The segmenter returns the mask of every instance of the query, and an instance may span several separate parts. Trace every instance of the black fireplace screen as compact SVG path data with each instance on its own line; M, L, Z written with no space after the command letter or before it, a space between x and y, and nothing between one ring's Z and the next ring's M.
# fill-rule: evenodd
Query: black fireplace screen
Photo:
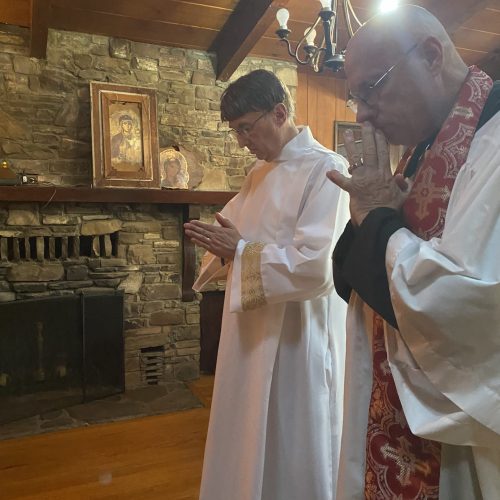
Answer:
M0 424L118 393L124 390L123 303L123 294L117 292L108 294L89 294L22 300L0 304Z

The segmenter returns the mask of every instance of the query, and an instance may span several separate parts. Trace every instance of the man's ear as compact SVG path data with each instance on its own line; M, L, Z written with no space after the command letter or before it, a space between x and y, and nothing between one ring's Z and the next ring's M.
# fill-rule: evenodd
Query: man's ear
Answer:
M284 124L287 121L288 117L288 112L284 104L280 103L275 106L274 110L274 115L278 125L280 126Z
M425 39L421 44L421 52L425 61L427 64L432 75L436 75L440 73L443 63L443 47L441 42L435 37L432 36Z

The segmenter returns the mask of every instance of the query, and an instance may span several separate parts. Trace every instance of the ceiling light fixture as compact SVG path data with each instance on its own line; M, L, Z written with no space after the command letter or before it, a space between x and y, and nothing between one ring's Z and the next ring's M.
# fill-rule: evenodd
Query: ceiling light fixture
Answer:
M338 4L341 3L342 9L342 17L349 39L363 23L358 19L350 0L319 0L321 5L316 21L305 30L303 36L294 49L288 38L291 32L288 28L289 13L287 9L282 8L277 11L276 17L280 27L276 32L282 42L286 43L289 54L301 65L309 65L316 72L321 72L325 67L335 72L343 69L345 58L344 54L345 48L340 49L338 45L339 17ZM397 7L399 0L383 0L378 10L385 13ZM317 27L322 22L323 34L321 42L316 46ZM299 55L302 47L305 56Z
M284 8L278 10L276 17L280 28L275 32L287 46L288 52L300 65L310 65L315 72L321 72L325 66L335 72L342 69L345 61L344 50L340 50L338 46L338 28L339 24L338 11L338 0L319 0L321 4L321 9L315 22L305 30L304 35L293 50L288 37L291 32L288 28L289 11ZM350 38L362 24L355 13L350 0L340 0L342 4L343 20ZM321 22L323 29L322 41L316 46L316 29ZM299 55L301 47L305 53L304 59Z

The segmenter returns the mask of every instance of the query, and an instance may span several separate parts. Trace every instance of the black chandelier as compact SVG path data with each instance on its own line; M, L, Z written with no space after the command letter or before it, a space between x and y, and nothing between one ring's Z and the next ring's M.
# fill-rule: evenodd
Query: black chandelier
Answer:
M321 9L315 22L305 30L304 35L293 50L288 37L291 32L287 26L289 15L288 9L283 8L278 10L276 17L280 26L276 33L281 40L287 44L288 52L300 65L310 65L315 72L321 72L325 67L335 72L343 68L345 59L344 50L340 50L338 46L338 28L339 24L338 9L338 0L319 0L321 4ZM349 39L354 33L362 24L355 13L350 0L341 0L343 16ZM317 45L315 44L316 34L316 27L322 22L324 34L322 41ZM299 54L302 47L306 57L302 58Z

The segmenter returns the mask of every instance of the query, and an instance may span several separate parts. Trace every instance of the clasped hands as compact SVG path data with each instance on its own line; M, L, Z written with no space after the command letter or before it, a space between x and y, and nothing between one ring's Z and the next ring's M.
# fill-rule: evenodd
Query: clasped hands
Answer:
M360 225L371 210L382 207L388 207L399 211L411 188L411 181L404 178L402 174L393 175L390 166L389 145L384 135L369 123L365 121L362 125L362 152L358 148L354 139L353 133L350 129L344 135L344 142L350 167L349 172L352 177L347 177L335 170L328 172L327 176L331 181L350 194L350 209L352 222L356 225Z
M223 217L220 213L216 213L215 217L220 226L206 223L197 220L193 220L184 224L185 233L191 240L195 244L205 249L211 253L221 258L230 260L234 258L237 246L241 236L237 229L228 218Z

